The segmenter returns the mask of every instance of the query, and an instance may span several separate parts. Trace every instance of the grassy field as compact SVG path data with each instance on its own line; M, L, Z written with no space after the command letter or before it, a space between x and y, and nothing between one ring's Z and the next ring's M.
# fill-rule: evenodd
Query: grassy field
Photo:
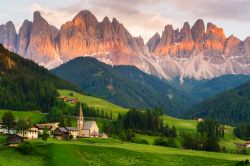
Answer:
M31 123L36 123L40 122L40 120L44 119L45 116L46 115L38 111L18 111L4 110L0 110L0 122L1 120L1 119L4 113L8 111L11 111L15 117L16 119L20 119L20 118L25 119L29 119L33 122Z
M106 112L111 112L112 110L113 116L115 119L119 113L125 113L129 110L128 109L121 107L117 105L111 103L105 100L98 98L90 96L83 95L76 92L65 90L58 90L59 94L62 96L66 96L70 98L75 97L79 99L80 101L85 103L90 107L97 108ZM69 95L72 94L73 94L73 96Z
M173 125L178 129L176 130L183 131L196 131L197 121L195 120L189 120L179 119L165 115L163 115L162 118L164 123L170 125L168 126L173 126Z
M241 160L250 159L250 156L243 155L208 152L189 150L162 147L151 145L145 145L130 143L123 143L119 140L111 139L91 138L87 139L81 139L77 141L61 141L51 138L50 137L45 148L41 139L31 141L31 142L35 149L36 155L23 155L13 148L0 146L0 166L26 166L33 165L40 166L44 165L59 166L65 166L72 165L70 166L85 165L108 165L112 166L119 165L146 165L159 166L163 165L178 166L194 166L213 165L233 166L236 162Z

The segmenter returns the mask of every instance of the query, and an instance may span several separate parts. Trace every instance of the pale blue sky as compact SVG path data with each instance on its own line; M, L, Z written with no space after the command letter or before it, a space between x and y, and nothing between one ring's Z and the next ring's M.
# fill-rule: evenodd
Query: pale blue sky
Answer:
M161 33L166 24L172 24L176 28L180 28L185 21L189 21L191 26L197 19L202 18L206 23L211 22L224 29L227 36L233 34L243 40L248 36L250 36L250 0L170 0L0 0L1 5L0 8L0 24L4 24L11 19L18 28L22 23L24 19L32 20L34 10L40 10L43 17L47 19L49 23L54 25L60 28L61 24L72 19L80 10L88 9L101 21L106 15L111 19L115 17L126 26L126 27L135 37L140 35L146 40L156 32Z

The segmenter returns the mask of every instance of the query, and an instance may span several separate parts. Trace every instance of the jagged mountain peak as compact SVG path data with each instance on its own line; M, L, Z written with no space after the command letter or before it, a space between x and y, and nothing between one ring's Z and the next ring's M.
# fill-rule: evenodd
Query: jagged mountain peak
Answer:
M162 34L156 33L144 45L144 40L140 37L134 37L126 28L126 27L115 18L111 20L106 16L99 22L93 13L87 10L82 10L71 20L62 25L59 30L44 19L39 11L35 11L32 22L25 20L17 35L14 25L10 22L0 26L0 41L5 47L22 55L23 57L31 59L40 64L49 68L53 68L72 59L81 56L92 56L106 63L113 65L133 65L148 73L167 79L175 77L192 77L196 79L211 78L225 74L250 74L250 37L243 42L233 36L227 38L223 29L212 23L207 23L206 28L203 19L198 19L192 26L186 21L181 28L174 29L170 23L164 27Z

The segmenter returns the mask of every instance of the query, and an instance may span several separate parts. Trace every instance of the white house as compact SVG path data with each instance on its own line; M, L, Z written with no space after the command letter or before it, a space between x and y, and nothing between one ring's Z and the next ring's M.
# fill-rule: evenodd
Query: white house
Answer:
M37 127L36 126L32 126L30 129L23 131L18 132L17 135L18 135L24 138L31 139L37 139L38 137L38 133L39 131Z

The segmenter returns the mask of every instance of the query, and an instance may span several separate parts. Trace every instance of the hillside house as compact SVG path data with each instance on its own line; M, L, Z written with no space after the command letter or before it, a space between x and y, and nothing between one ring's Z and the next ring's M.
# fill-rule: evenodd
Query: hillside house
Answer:
M38 133L39 131L37 127L33 125L31 128L25 131L20 131L16 134L19 135L21 137L29 139L37 139L38 137Z
M70 98L72 99L67 99L67 102L74 104L75 104L79 102L79 99L75 98Z
M79 99L75 98L69 98L66 96L61 96L57 98L64 101L64 102L68 102L74 104L78 103L79 101Z

